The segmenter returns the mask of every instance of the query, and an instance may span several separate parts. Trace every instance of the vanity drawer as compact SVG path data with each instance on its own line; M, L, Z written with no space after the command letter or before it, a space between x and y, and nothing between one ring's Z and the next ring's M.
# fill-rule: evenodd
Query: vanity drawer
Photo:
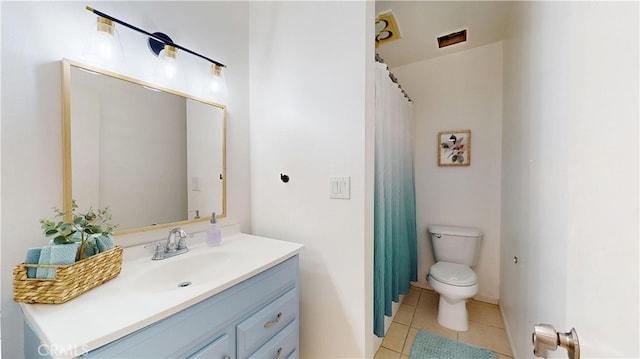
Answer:
M230 342L229 337L226 333L206 346L195 354L189 357L191 359L230 359L232 352L230 349Z
M248 358L251 359L271 359L298 358L298 353L297 348L299 339L298 336L298 322L296 318L294 321L289 324L281 331ZM239 358L244 358L244 355L239 354Z
M252 352L277 333L289 323L298 317L298 301L297 288L292 288L284 294L271 302L239 324L237 327L238 352L242 358L244 354L248 354Z

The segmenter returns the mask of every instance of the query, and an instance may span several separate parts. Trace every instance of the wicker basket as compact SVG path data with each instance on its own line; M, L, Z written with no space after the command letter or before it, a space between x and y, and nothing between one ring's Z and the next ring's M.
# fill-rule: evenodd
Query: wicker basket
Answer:
M121 269L123 249L120 245L112 249L89 257L69 265L55 265L19 264L13 269L14 279L13 283L14 289L14 300L17 302L59 304L70 300L94 288L119 275ZM28 278L27 271L28 267L56 268L56 276L50 279Z

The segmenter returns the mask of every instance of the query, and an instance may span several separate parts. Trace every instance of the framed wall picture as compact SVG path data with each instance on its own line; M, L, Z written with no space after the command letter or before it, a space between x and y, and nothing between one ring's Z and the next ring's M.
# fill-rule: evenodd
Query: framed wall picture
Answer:
M470 166L471 139L471 130L458 130L456 131L442 131L438 133L438 166Z

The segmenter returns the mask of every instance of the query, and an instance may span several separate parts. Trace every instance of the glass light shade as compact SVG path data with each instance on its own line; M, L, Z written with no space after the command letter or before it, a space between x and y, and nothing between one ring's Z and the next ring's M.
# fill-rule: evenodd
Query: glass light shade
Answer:
M153 76L157 81L164 84L177 78L177 51L176 47L169 45L165 44L163 51L162 49L158 55L158 58L155 65Z
M209 88L211 94L214 99L222 99L226 97L227 93L227 89L226 80L221 66L214 64L213 63L211 67L212 71L211 72L212 78L210 82L210 90Z
M95 31L92 31L84 47L83 56L90 62L100 65L107 63L118 64L124 63L124 51L118 34L112 21L102 17L97 17L97 19Z

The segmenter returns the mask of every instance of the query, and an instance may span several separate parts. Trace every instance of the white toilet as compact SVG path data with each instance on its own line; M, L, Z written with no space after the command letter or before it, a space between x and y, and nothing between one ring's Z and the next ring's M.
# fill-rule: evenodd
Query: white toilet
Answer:
M437 320L439 324L450 329L458 331L468 331L468 317L466 305L466 300L478 293L478 280L476 274L471 268L477 263L482 235L482 231L476 228L439 225L429 225L428 232L436 263L431 266L427 275L428 284L440 295Z

